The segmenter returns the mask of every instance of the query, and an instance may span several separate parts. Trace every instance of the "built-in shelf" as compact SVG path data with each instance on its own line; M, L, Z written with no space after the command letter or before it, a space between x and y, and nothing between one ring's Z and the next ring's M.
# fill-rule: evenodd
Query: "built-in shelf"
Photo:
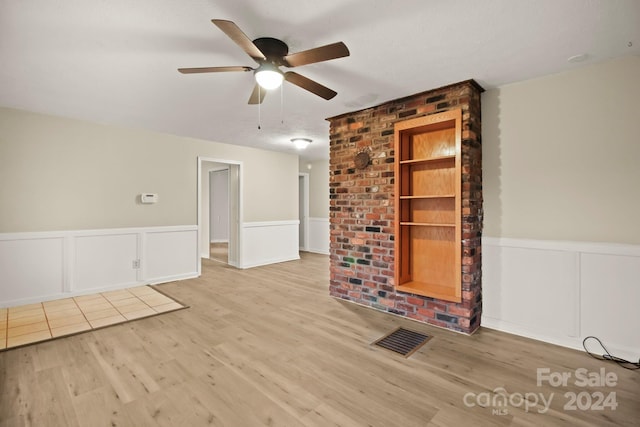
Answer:
M414 159L402 160L401 159L400 164L405 165L415 164L428 163L432 163L449 160L455 160L456 156L454 155L446 155L444 156L439 156L426 158Z
M447 301L457 302L461 299L451 295L451 291L450 287L423 282L410 281L396 287L396 290L400 291L434 298Z
M395 253L396 258L395 287L399 291L455 302L461 302L461 112L460 109L395 123L395 186L397 217L395 228Z
M417 226L438 227L455 227L456 225L457 224L437 223L432 223L412 222L400 222L401 227L402 226Z
M402 195L398 197L402 200L421 199L428 199L449 198L454 198L457 196L454 194L443 194L441 195Z

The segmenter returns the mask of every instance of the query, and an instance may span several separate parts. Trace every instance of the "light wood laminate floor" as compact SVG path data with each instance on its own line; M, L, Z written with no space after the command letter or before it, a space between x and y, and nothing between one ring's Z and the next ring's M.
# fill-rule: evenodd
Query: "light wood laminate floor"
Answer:
M220 261L218 262L228 263L228 243L210 243L210 256L211 260Z
M435 328L328 297L328 257L304 253L301 260L239 271L215 261L203 260L202 277L158 286L161 290L191 308L0 353L0 426L278 426L577 426L640 425L640 373L629 371L580 352L485 329L470 337ZM408 359L369 344L399 326L434 336ZM616 408L571 410L571 392L580 397L580 406L614 392ZM576 383L576 368L608 375L609 386L587 387ZM536 384L538 368L553 376L570 373L567 385Z

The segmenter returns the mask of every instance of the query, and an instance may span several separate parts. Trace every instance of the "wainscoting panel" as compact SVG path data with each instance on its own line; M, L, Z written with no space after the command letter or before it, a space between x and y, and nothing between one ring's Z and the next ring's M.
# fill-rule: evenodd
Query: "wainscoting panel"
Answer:
M640 300L640 256L632 256L589 253L583 253L581 257L581 280L583 285L581 296L581 310L583 314L582 331L585 336L591 335L605 338L604 342L614 343L619 350L627 353L627 359L637 362L640 357L640 317L637 305Z
M134 286L138 281L138 272L133 263L137 261L139 252L137 234L133 233L117 234L82 236L75 236L74 252L75 258L74 278L71 289L75 291L92 291L110 287Z
M198 277L197 268L199 260L197 253L197 226L161 227L62 231L56 232L14 233L0 234L0 307L24 304L78 295L193 277Z
M22 234L0 235L0 308L3 301L12 301L25 300L42 296L49 297L60 294L64 289L65 272L64 267L64 238L60 236L50 236L41 233L39 237L32 233L20 233Z
M309 217L309 241L308 250L311 252L329 255L330 226L328 218L317 218Z
M241 268L249 268L274 263L299 259L299 220L287 221L255 222L243 223L242 227L242 263Z
M146 281L156 283L197 276L199 257L197 252L197 229L187 230L180 229L176 230L164 229L147 231L143 235L143 258L146 261L142 264L143 276Z
M640 356L640 315L635 306L640 297L640 246L581 242L567 242L485 237L483 241L483 305L482 326L492 328L576 349L583 349L582 340L587 336L597 336L617 356L637 361Z

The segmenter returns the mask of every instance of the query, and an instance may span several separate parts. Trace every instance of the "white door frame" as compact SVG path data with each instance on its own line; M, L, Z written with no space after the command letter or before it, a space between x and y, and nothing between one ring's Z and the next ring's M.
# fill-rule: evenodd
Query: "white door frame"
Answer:
M300 178L302 178L303 188L303 200L299 200L298 203L302 205L303 217L299 219L303 232L303 246L298 249L305 251L309 251L309 173L299 173L299 178L298 183L300 183Z
M204 242L202 242L201 231L203 222L202 201L202 172L204 163L209 162L233 165L237 165L239 174L238 193L238 213L237 217L229 217L230 222L235 221L237 225L234 229L237 229L237 235L233 236L232 231L234 227L229 226L229 240L236 238L236 245L238 254L237 265L232 265L238 268L242 268L243 262L242 257L243 227L242 229L243 207L243 169L241 161L213 158L198 156L197 177L197 225L198 229L197 236L197 241L198 259L200 259ZM198 262L198 275L201 275L201 262ZM233 197L230 191L229 198ZM210 219L206 218L207 222ZM206 242L208 247L209 242Z

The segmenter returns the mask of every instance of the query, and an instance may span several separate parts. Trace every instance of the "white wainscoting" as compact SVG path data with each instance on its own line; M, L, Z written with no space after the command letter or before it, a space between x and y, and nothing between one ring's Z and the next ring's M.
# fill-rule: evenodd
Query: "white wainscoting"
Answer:
M308 250L311 252L329 255L330 225L328 218L319 218L309 217L309 241Z
M66 266L65 249L66 244L64 236L47 233L41 233L39 237L30 233L22 238L17 235L8 236L0 234L0 307L8 306L14 301L24 301L37 295L47 299L57 296L65 291L66 282L69 276Z
M243 223L242 228L242 242L241 246L242 254L242 264L241 268L248 268L275 263L299 259L299 220L293 220L291 221L247 222Z
M135 286L196 277L199 260L197 253L197 226L172 226L168 227L156 227L46 232L10 233L0 234L0 307L4 307Z
M482 326L581 350L583 339L588 336L597 336L613 355L637 362L640 357L640 311L636 308L640 297L640 245L551 241L485 237L482 242L483 294ZM588 342L588 348L602 355L602 350L592 342Z

